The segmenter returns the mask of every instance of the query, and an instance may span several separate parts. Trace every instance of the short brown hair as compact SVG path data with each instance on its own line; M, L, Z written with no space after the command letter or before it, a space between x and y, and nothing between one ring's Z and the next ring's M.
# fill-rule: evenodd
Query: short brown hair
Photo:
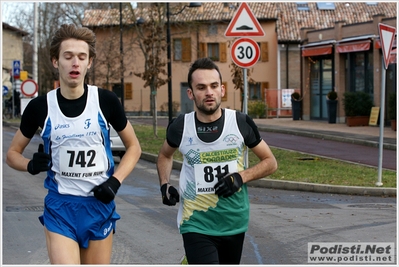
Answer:
M191 82L192 84L192 75L195 70L200 69L204 69L211 70L215 69L218 73L220 78L220 83L222 83L222 76L220 71L217 65L209 58L199 58L191 65L188 74L188 84L190 89L192 89Z
M88 44L89 48L89 58L94 58L96 55L96 50L95 46L96 42L96 37L93 31L88 28L84 27L78 27L73 24L63 24L54 34L53 38L51 42L50 51L50 60L55 59L59 60L60 47L62 42L69 39L75 39L84 41Z

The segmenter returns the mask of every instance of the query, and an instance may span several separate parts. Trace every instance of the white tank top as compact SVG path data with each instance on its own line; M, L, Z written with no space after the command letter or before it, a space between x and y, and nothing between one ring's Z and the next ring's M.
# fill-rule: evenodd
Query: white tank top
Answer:
M102 113L99 105L98 88L89 84L87 102L84 111L79 116L71 118L65 116L59 108L57 98L57 90L50 91L47 96L48 113L43 130L41 134L44 141L46 152L51 151L52 163L52 167L45 182L45 187L61 194L66 194L80 196L90 196L94 194L90 192L95 186L104 182L114 172L114 164L110 147L109 134L109 127Z
M223 130L219 138L213 142L207 143L201 140L198 136L195 123L195 111L185 115L184 122L184 128L179 149L183 156L183 165L180 174L180 179L179 183L181 199L177 219L177 223L181 233L194 232L217 236L222 235L232 235L245 232L248 226L249 210L249 202L247 194L247 189L245 183L239 192L228 198L220 198L215 194L213 186L218 182L216 175L222 173L231 173L240 171L245 168L244 163L246 148L243 137L238 127L234 110L225 109L225 118ZM231 219L226 222L226 218Z

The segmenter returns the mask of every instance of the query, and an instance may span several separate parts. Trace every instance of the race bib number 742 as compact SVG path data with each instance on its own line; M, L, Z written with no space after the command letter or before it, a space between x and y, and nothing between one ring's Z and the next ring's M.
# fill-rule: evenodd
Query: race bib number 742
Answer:
M60 174L62 177L80 179L86 179L93 176L99 175L105 170L106 166L104 160L103 154L102 147L98 146L96 147L60 147Z

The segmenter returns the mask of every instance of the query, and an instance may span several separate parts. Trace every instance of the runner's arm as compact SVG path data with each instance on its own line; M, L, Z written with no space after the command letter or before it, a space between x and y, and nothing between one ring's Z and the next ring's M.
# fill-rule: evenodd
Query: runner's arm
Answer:
M19 131L19 128L14 136L6 155L6 163L12 168L19 171L27 171L27 166L30 160L31 159L25 158L22 154L26 147L29 143L31 139L28 138L24 136L20 130Z
M261 160L257 164L245 170L240 172L241 178L242 176L243 183L247 183L247 182L265 177L273 173L277 170L278 166L277 162L271 150L263 139L259 144L252 148L251 147L252 152Z
M173 147L170 146L166 140L165 141L158 155L157 164L157 169L160 185L161 186L166 183L169 183L169 181L173 165L173 155L177 148Z
M132 172L141 155L141 147L138 140L133 128L130 122L127 123L124 129L118 133L122 141L126 148L126 151L120 162L113 175L116 178L122 183L125 178Z

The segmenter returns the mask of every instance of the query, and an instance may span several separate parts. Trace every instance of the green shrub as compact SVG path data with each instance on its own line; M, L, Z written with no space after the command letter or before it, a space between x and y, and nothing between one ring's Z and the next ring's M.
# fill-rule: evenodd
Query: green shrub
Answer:
M262 100L249 100L248 103L248 115L253 118L266 118L267 116L267 107L266 103Z
M372 108L373 106L373 100L370 94L367 93L362 91L359 91L355 92L345 92L344 95L344 105L345 115L349 117L352 116L369 116Z
M330 91L329 93L328 91L327 98L330 100L336 100L337 98L337 93L334 91Z

